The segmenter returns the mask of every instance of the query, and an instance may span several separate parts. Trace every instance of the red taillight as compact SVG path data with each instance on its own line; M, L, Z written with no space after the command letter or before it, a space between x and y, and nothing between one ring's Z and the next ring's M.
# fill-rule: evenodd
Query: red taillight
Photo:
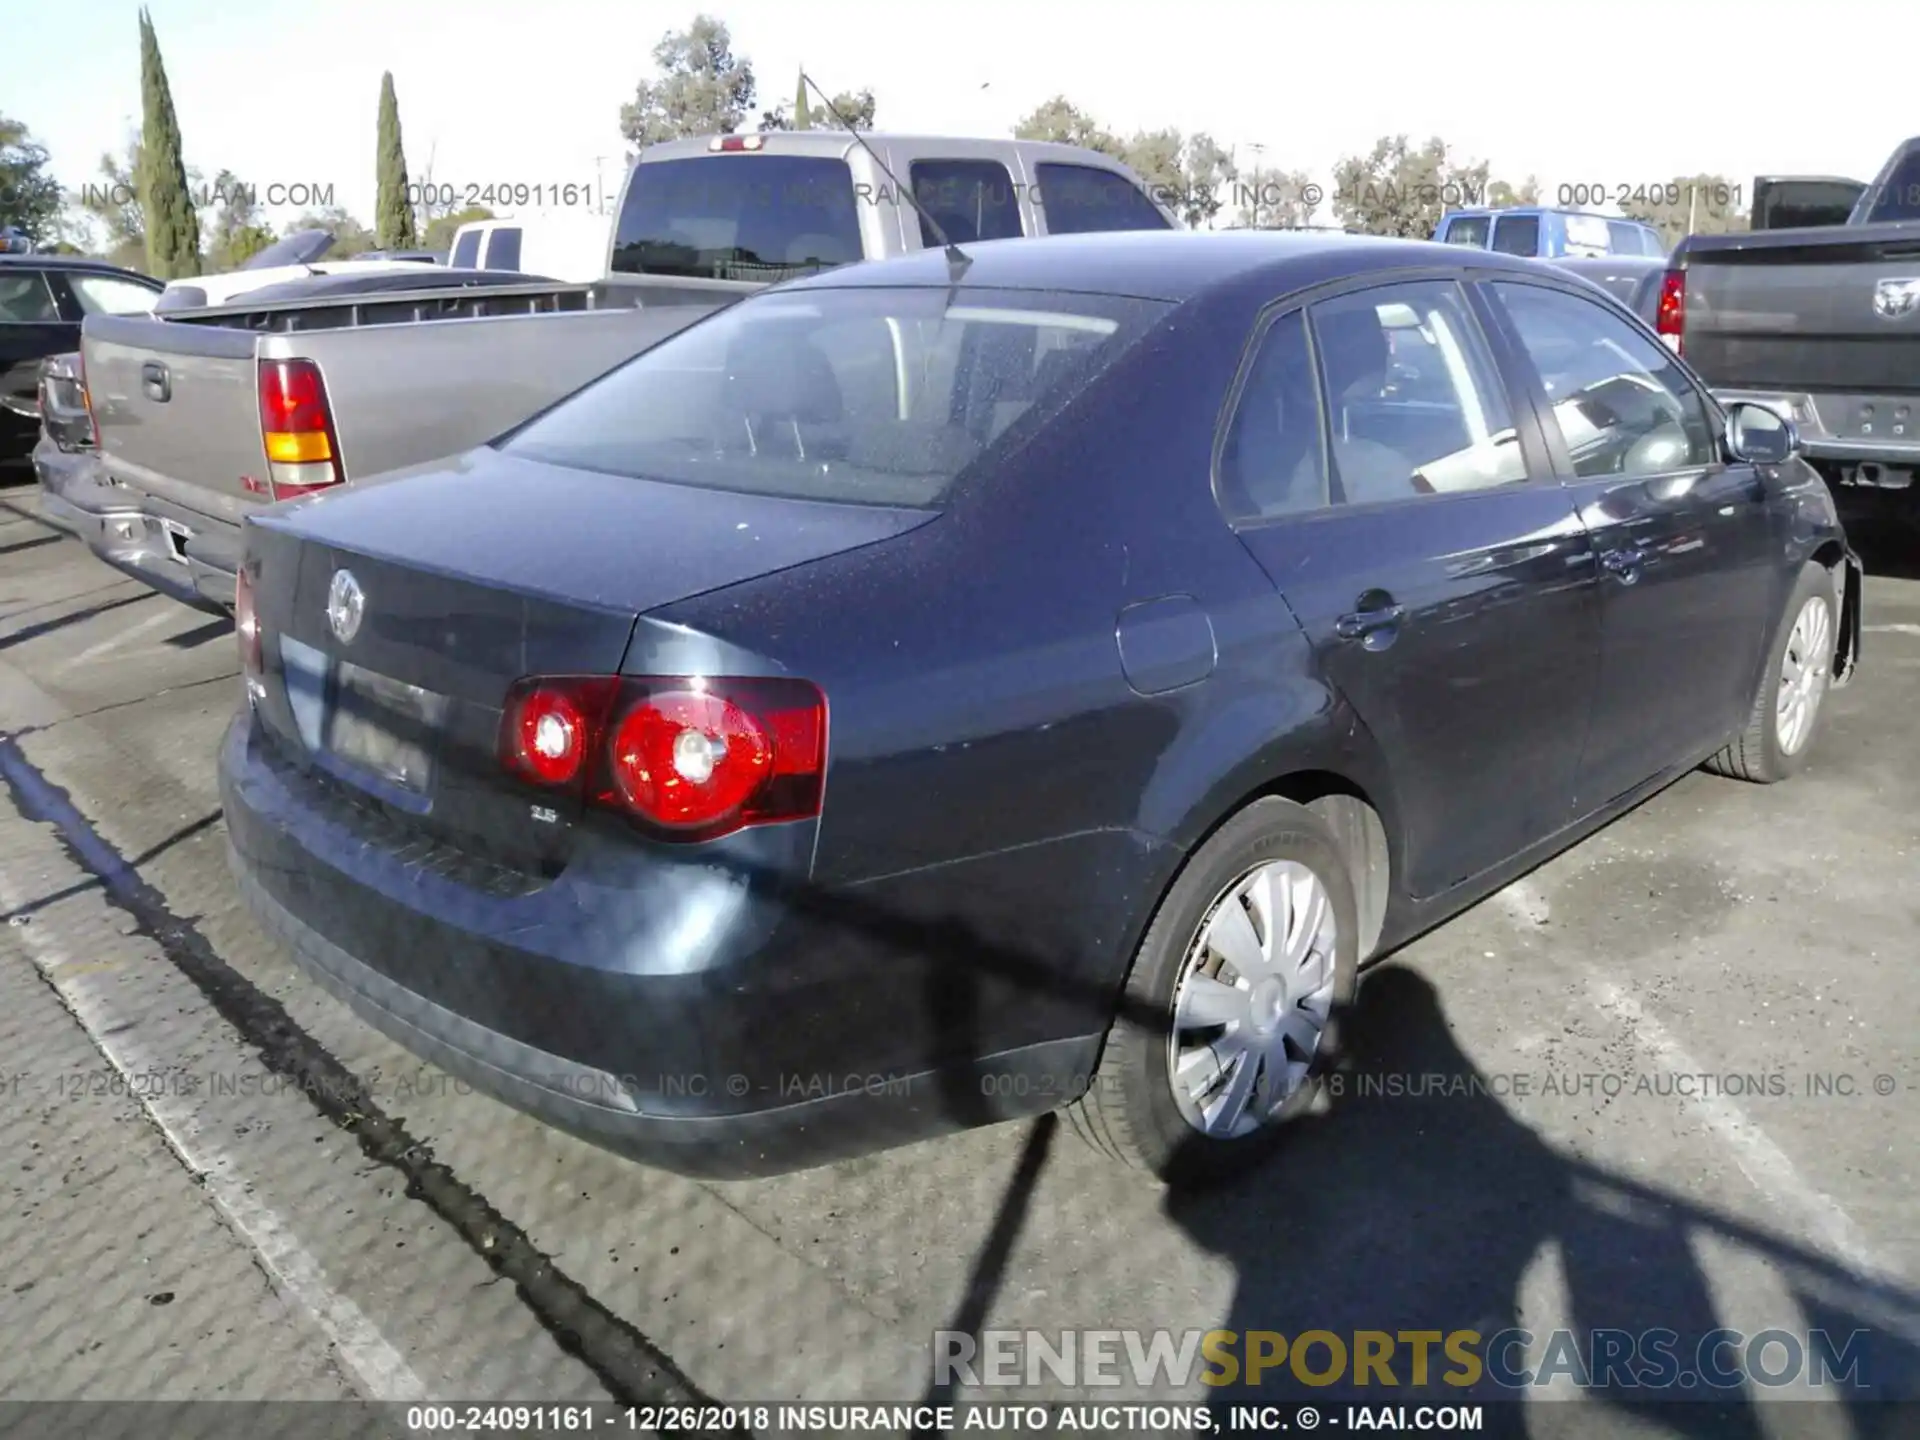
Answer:
M760 150L764 143L763 138L757 134L743 136L737 135L728 135L717 137L710 141L709 151L729 153Z
M1656 332L1665 339L1676 353L1682 353L1685 312L1685 271L1680 269L1669 269L1663 276L1656 313Z
M509 769L537 784L550 787L576 787L603 724L607 707L618 681L601 677L566 677L554 679L522 681L510 693L503 717L502 759Z
M819 814L826 759L826 705L820 690L808 682L781 678L541 677L521 681L512 688L502 717L502 760L511 772L542 787L572 790L592 805L625 814L665 839L708 840L749 825L806 818Z
M270 494L275 501L305 495L343 481L325 384L318 367L311 359L262 360L259 365L258 393L263 442L268 464Z
M249 677L257 677L262 671L262 641L254 602L253 585L248 569L243 565L236 575L235 594L235 625L244 673Z

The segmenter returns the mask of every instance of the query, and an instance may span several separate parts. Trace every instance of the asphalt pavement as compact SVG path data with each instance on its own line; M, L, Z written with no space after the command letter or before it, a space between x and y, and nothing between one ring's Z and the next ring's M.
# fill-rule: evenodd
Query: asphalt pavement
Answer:
M239 694L232 629L124 580L39 519L31 486L0 490L0 1327L0 1398L904 1401L927 1395L935 1330L1525 1331L1858 1334L1862 1373L1881 1395L1920 1395L1920 984L1920 541L1874 514L1852 527L1869 563L1865 659L1855 684L1831 696L1810 766L1790 784L1760 788L1699 773L1366 974L1339 1092L1269 1167L1226 1191L1175 1202L1087 1150L1051 1120L990 1128L781 1178L725 1183L688 1180L621 1161L472 1092L381 1037L302 977L240 909L226 866L211 755ZM1672 1411L1554 1386L1486 1427L1518 1435L1895 1436L1874 1408L1820 1402L1803 1381L1738 1388ZM1141 1389L1128 1381L1095 1397L1218 1400L1202 1386ZM990 1398L1084 1399L1046 1377Z

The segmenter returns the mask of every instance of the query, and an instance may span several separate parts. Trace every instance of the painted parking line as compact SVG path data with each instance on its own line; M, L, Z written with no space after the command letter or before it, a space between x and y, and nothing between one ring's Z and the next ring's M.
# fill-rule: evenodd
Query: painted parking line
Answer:
M124 1094L133 1097L236 1233L252 1248L278 1288L310 1315L326 1335L365 1396L377 1401L406 1402L432 1398L424 1383L358 1305L329 1285L323 1268L279 1214L258 1199L236 1160L197 1116L198 1098L141 1082L174 1066L178 1057L148 1042L147 1012L126 1005L112 965L78 963L50 934L52 927L38 924L17 927L12 933L124 1084ZM0 909L18 911L30 898L8 875L0 874Z
M101 657L142 635L178 618L176 614L169 610L149 616L112 636L85 649L61 663L60 669L67 669Z
M1816 1238L1834 1255L1863 1276L1897 1277L1900 1271L1877 1256L1850 1215L1803 1176L1793 1162L1738 1105L1724 1096L1690 1093L1683 1099L1688 1111L1727 1146L1740 1170L1772 1205L1796 1218L1804 1233ZM1587 988L1594 1003L1621 1024L1648 1057L1672 1075L1699 1075L1707 1071L1658 1020L1647 1014L1638 1001L1612 982L1594 975Z
M1873 633L1896 633L1914 635L1920 635L1920 624L1895 622L1883 624L1868 625L1863 628L1867 631Z

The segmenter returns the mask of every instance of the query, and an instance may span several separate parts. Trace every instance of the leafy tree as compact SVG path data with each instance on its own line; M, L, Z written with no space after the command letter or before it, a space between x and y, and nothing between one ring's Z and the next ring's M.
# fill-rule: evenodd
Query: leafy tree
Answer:
M378 109L376 226L380 248L408 249L417 247L417 239L413 211L409 201L409 182L392 73L383 72Z
M262 222L258 209L256 188L243 183L230 171L222 169L216 177L211 190L219 207L206 231L208 238L207 263L212 273L223 273L238 269L246 260L275 241L272 230Z
M497 218L488 207L474 205L455 211L449 211L436 215L425 227L421 241L421 248L437 251L451 250L454 235L462 225Z
M146 262L145 221L142 211L137 178L141 169L141 146L137 134L128 138L123 156L103 152L98 163L98 179L81 189L79 196L80 222L94 232L90 249L114 263L129 268L143 268Z
M282 238L304 230L319 229L329 232L335 239L323 259L329 260L345 259L380 247L373 232L342 207L336 206L325 209L306 211L287 224L282 231Z
M1204 131L1188 135L1175 128L1144 130L1122 139L1064 96L1056 94L1014 125L1014 137L1075 145L1120 159L1139 175L1151 193L1192 228L1207 224L1219 214L1239 173L1229 152Z
M729 29L720 19L705 14L696 17L687 31L666 34L651 53L661 76L639 82L634 101L621 105L620 130L626 140L642 147L678 137L735 132L753 109L757 91L750 61L733 56Z
M1294 228L1309 224L1316 210L1320 192L1306 172L1256 168L1246 183L1237 189L1244 200L1236 216L1236 223L1247 228Z
M0 226L16 226L39 246L52 241L58 229L62 200L58 183L47 170L49 158L46 148L33 140L26 124L0 114Z
M1742 187L1719 175L1703 173L1689 176L1676 176L1664 186L1651 186L1644 197L1637 191L1620 205L1623 215L1656 226L1669 249L1689 233L1720 234L1749 229L1749 216L1740 204Z
M141 73L143 114L141 163L138 175L138 191L145 224L147 268L156 277L167 279L200 274L200 227L190 191L178 122L151 18L144 8L140 11Z
M1444 141L1435 136L1414 150L1405 134L1378 139L1369 155L1344 157L1334 169L1334 216L1343 224L1372 234L1429 239L1446 209L1482 203L1488 190L1488 164L1463 165L1453 160Z
M1541 203L1541 192L1537 176L1529 175L1517 189L1505 180L1493 180L1488 184L1485 204L1497 208L1516 206L1533 206Z
M1015 125L1013 132L1015 138L1072 144L1120 158L1124 149L1120 140L1097 124L1092 117L1072 104L1062 95L1057 95L1039 106Z
M791 110L783 103L771 111L763 111L757 128L762 132L818 128L841 129L837 115L844 118L851 130L865 132L873 128L877 102L871 89L836 94L829 103L831 107L816 100L810 106L807 101L808 90L803 78Z
M1172 207L1190 228L1209 226L1223 208L1239 172L1231 154L1206 132L1197 132L1185 138L1180 150L1180 168L1182 180L1181 202Z

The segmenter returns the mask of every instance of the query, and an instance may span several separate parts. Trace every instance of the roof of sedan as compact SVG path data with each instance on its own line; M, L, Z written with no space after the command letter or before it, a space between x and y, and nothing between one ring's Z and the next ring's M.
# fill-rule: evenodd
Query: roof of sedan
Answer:
M164 283L146 274L87 257L44 252L19 254L0 254L0 266L23 270L60 270L107 275L158 288Z
M993 288L1075 291L1182 301L1223 285L1258 277L1295 290L1351 271L1432 265L1531 270L1531 264L1498 254L1434 242L1315 232L1227 231L1125 231L969 243L962 248L970 263L958 283ZM900 257L846 266L786 284L784 290L882 286L946 286L953 282L945 253L937 247Z

